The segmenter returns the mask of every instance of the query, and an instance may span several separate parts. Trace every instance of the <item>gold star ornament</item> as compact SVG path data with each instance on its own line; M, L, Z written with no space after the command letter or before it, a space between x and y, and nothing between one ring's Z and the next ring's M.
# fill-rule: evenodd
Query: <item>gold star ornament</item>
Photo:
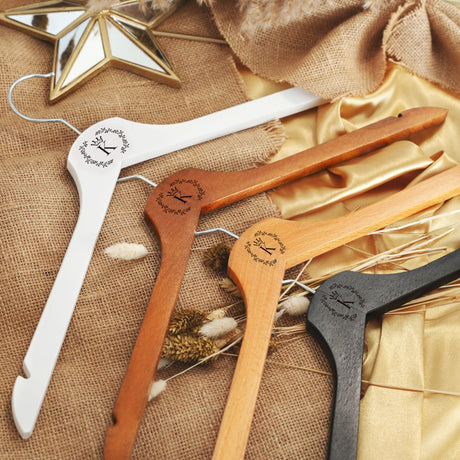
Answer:
M26 32L36 37L54 43L54 57L53 68L54 76L51 83L50 100L54 102L79 87L108 66L115 66L173 86L181 86L172 66L158 44L153 29L160 24L180 6L180 2L174 2L172 7L165 12L158 9L141 7L138 1L125 1L117 2L106 8L92 9L88 8L83 0L49 1L0 12L0 24L4 24Z

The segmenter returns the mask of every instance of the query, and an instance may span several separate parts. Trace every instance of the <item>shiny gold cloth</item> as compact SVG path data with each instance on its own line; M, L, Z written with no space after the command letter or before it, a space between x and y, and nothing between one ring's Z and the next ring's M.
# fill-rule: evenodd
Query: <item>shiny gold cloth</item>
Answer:
M369 323L366 334L366 356L364 361L363 378L370 381L400 388L389 389L373 385L367 386L361 405L359 436L359 459L460 459L460 395L446 395L441 392L460 392L460 301L440 308L403 315L387 315ZM384 83L376 92L363 97L346 97L308 114L284 120L288 138L274 160L281 158L411 107L426 105L444 107L450 111L442 127L430 130L362 157L280 188L271 194L272 200L280 209L284 218L299 220L320 220L340 215L379 199L423 178L460 163L460 151L458 146L460 119L460 99L411 74L402 67L390 64ZM342 248L315 259L308 269L310 276L315 276L348 266L361 257L359 250L374 254L412 240L426 232L457 224L451 233L435 244L450 250L460 247L460 213L391 234L363 238L351 244L355 251ZM252 95L256 96L272 91L274 86L242 71ZM411 220L449 212L460 209L460 197L424 212ZM416 257L404 268L413 268L433 260L426 257ZM438 390L441 394L419 391L423 389Z

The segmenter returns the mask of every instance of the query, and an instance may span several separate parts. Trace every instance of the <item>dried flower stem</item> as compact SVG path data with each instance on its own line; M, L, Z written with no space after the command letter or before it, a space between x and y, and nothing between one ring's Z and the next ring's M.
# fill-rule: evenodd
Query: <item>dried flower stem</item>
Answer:
M451 396L460 396L460 392L454 392L448 391L423 388L401 386L389 384L385 384L368 380L362 379L361 382L369 385L376 386L384 388L407 391L427 393L440 394ZM294 365L268 359L265 362L281 366L305 371L322 375L329 376L334 375L330 372L321 370L307 367ZM238 355L230 353L225 353L226 357L227 356L237 357Z
M385 233L396 232L413 226L420 225L426 223L430 223L438 219L448 217L458 213L460 213L460 209L459 209L445 213L440 214L421 219L417 221L408 223L397 227L387 227L370 233L370 235L373 235Z
M279 299L280 301L287 296L287 293L295 286L296 286L295 282L290 283L288 286L282 294L281 294ZM299 273L295 279L295 281L298 281L302 275L313 259L309 259L304 265Z
M452 232L455 225L449 227L444 231L437 230L435 234L424 234L413 240L375 255L357 248L351 248L368 257L349 266L347 270L362 271L370 270L380 265L387 264L398 265L397 262L406 261L422 255L431 256L448 249L444 247L427 247ZM429 309L445 307L458 304L460 300L460 283L453 282L431 293L410 302L396 310L386 313L386 315L409 314L423 312ZM276 344L282 344L302 339L305 329L305 323L289 326L274 326L273 331ZM242 340L244 334L240 330L238 338L227 336L221 343L232 339L232 342L226 345L178 373L168 378L167 380L177 377L203 363L220 355L231 356L239 355L227 352ZM399 390L460 396L460 393L443 391L421 388L410 388L385 384L364 380L362 382L367 384L380 387ZM242 311L232 315L240 324L245 322L246 318L243 302L241 300L218 309L227 312L240 306ZM332 375L328 372L267 359L266 362L282 366L289 367L325 375ZM325 280L337 273L343 271L343 267L314 279L310 278L303 282L315 288ZM293 296L297 294L288 294L293 285L291 285L281 294L280 299ZM302 268L296 279L299 280L312 260L309 260ZM401 229L434 219L430 218L396 228ZM448 213L433 217L440 218L454 213ZM280 340L278 339L291 336L291 338ZM399 268L406 270L403 266Z
M213 358L217 357L218 355L223 354L228 350L239 343L242 339L242 337L239 337L239 338L217 352L213 353L213 354L202 359L198 362L188 367L182 371L164 380L168 381L181 375L202 364Z

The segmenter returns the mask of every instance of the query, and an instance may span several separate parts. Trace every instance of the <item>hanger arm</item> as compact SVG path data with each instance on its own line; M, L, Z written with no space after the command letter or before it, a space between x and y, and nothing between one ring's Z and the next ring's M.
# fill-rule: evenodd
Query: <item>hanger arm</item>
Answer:
M345 272L335 275L323 283L312 298L307 314L307 326L313 328L322 340L329 354L335 370L336 389L329 446L329 460L352 460L356 458L357 450L363 350L364 345L365 325L370 315L381 314L396 308L458 278L460 274L460 249L412 271L386 275L379 275Z
M130 139L134 147L129 154L124 158L122 168L130 166L146 160L243 130L274 120L304 111L325 103L323 99L301 88L297 87L285 90L225 109L191 120L175 124L157 125L144 124L123 120L123 125L129 133Z
M68 158L68 168L74 179L79 193L80 210L77 222L64 257L23 362L23 366L26 377L18 376L13 387L12 398L12 410L15 423L19 433L24 440L31 436L61 349L93 252L96 242L118 178L121 160L120 156L115 156L111 167L104 169L102 173L97 175L98 180L94 181L94 168L82 167L74 151Z
M419 107L404 111L395 117L389 117L358 129L284 159L260 167L238 172L226 173L215 173L209 197L202 207L202 212L206 213L254 194L259 193L308 175L312 174L336 164L369 152L410 136L429 127L437 125L443 122L447 114L445 109L433 107Z
M338 218L319 222L296 222L273 218L265 220L255 225L243 233L232 249L229 260L228 273L238 286L244 298L248 317L255 315L262 315L261 304L257 301L258 297L264 298L266 289L280 291L282 277L275 278L273 273L278 273L279 267L289 268L406 217L444 200L460 194L460 166L445 171L418 184L360 210ZM263 307L268 319L247 324L242 348L238 359L245 363L250 362L264 361L266 354L263 350L264 343L260 338L271 334L270 320L277 308L277 298L266 299ZM232 416L227 416L226 412L233 413L243 395L248 392L247 387L258 389L260 384L261 372L255 373L248 372L244 379L238 376L229 393L223 419L227 421ZM219 432L216 445L219 452L226 452L226 459L243 459L244 449L232 456L233 446L229 441L233 439L233 430L238 432L238 437L242 446L248 438L250 424L246 423L244 434L241 428L226 422ZM246 408L240 408L242 419L252 418L255 402L251 404L246 400ZM340 397L343 389L345 398L357 396L351 389L351 395L346 392L348 382L341 382ZM250 329L266 327L265 331L259 330L257 335ZM344 350L338 350L336 354L340 357ZM341 363L339 358L336 363L338 370ZM362 340L358 337L359 347L362 347ZM257 391L249 393L255 398ZM258 350L258 355L251 350Z
M291 267L319 254L326 252L361 236L377 230L451 198L460 194L460 166L455 166L385 198L348 214L329 221L316 222L311 231L307 225L308 240L302 239L303 234L300 230L301 222L297 231L289 236L293 250L288 253L287 268ZM280 225L288 225L289 221Z
M242 459L245 452L249 433L265 362L265 358L267 354L276 312L276 308L267 308L267 305L277 305L285 268L281 262L271 270L264 270L263 266L251 267L251 272L244 272L249 267L242 265L237 277L233 276L234 280L238 286L241 278L258 279L258 283L253 285L247 284L243 291L245 304L251 306L247 311L247 317L245 333L233 377L225 410L220 426L219 433L213 454L213 460L221 460ZM256 289L261 285L265 286L263 290Z
M173 224L162 227L160 243L162 250L161 265L147 309L113 410L114 424L107 429L104 450L104 458L112 460L117 459L129 459L135 443L137 433L147 401L150 387L155 375L171 317L175 307L193 242L195 229L200 215L196 213L187 219L176 219ZM160 225L165 224L160 220Z

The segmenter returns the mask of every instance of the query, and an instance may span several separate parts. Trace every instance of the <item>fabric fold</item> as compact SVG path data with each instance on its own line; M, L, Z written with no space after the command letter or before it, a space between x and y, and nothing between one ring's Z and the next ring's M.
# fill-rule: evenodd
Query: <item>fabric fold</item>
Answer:
M211 5L216 24L238 58L254 73L275 82L286 82L294 86L300 86L327 99L333 99L348 95L362 95L376 89L384 78L387 59L393 59L418 75L436 83L447 90L460 91L460 84L457 77L460 64L460 12L458 8L442 0L400 0L364 2L356 0L317 2L309 2L296 18L293 13L290 21L273 18L267 27L259 11L250 23L251 9L268 10L268 2L256 2L252 5L238 10L231 0L218 0ZM275 12L277 1L272 1L270 7Z

